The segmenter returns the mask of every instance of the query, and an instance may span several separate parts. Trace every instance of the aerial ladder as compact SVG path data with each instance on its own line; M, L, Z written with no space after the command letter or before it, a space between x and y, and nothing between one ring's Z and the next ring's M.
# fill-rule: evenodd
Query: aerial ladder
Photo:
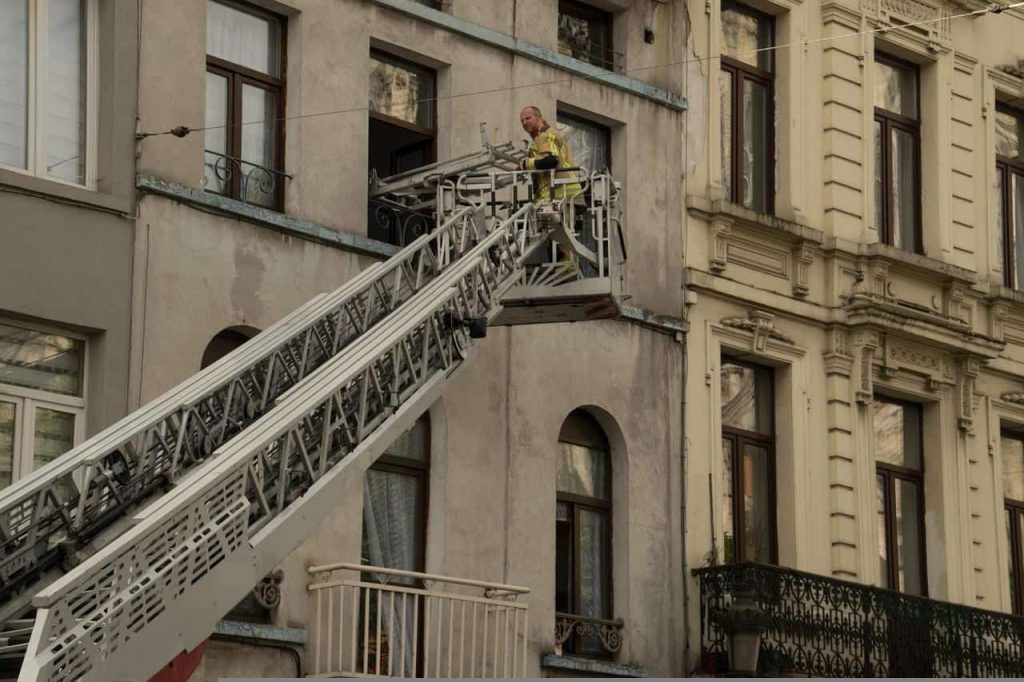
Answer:
M434 228L329 294L319 295L229 355L0 493L0 623L0 658L23 659L18 680L147 680L182 651L191 651L210 635L218 621L313 531L353 485L360 485L366 468L440 396L449 382L474 357L476 340L492 325L609 318L617 314L624 283L625 246L620 219L618 186L605 171L579 175L582 193L551 205L532 201L537 173L518 170L521 150L485 143L481 151L371 183L370 194L397 207L434 212ZM554 188L575 183L544 170Z

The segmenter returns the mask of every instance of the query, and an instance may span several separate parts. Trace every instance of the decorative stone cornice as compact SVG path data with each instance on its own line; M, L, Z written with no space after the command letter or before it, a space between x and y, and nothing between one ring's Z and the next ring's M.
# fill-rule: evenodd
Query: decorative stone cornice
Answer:
M1024 406L1024 392L1006 392L999 395L1002 401L1018 405Z
M775 316L767 311L753 310L748 312L748 318L734 317L722 318L720 322L723 326L751 332L752 336L752 351L762 353L766 350L768 340L773 339L791 345L795 343L793 339L776 328L774 321Z

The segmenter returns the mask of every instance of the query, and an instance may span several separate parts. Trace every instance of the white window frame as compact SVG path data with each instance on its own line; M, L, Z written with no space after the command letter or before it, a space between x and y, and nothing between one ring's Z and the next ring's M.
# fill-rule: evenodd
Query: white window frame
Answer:
M75 415L72 447L76 447L85 437L88 365L88 341L85 336L62 329L37 325L28 325L22 322L0 318L0 322L44 333L56 334L82 341L83 362L80 384L82 388L81 396L68 395L4 383L0 383L0 402L14 403L16 412L13 443L12 484L30 473L34 470L34 446L35 412L38 407Z
M28 15L27 134L27 168L0 163L0 168L75 187L96 188L98 117L98 0L85 0L86 47L85 90L86 94L85 111L85 185L69 181L49 173L46 167L46 133L44 121L45 116L46 80L47 71L44 67L48 46L47 21L49 0L28 0Z

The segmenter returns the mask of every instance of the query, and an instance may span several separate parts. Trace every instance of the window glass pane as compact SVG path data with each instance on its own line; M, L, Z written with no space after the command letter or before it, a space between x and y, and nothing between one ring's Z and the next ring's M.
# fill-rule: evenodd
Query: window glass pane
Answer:
M228 133L226 126L228 113L228 81L226 77L210 72L206 72L206 102L205 125L208 129L204 131L206 151L212 152L205 155L205 165L204 186L209 191L223 194L227 193L231 175L234 169L225 157L228 151L227 145Z
M1000 446L1002 460L1003 478L1003 496L1007 499L1024 502L1024 439L1002 436Z
M1011 557L1011 562L1015 563L1016 575L1020 580L1024 571L1024 513L1019 511L1015 511L1012 516L1012 521L1016 527L1015 530L1018 538L1017 553ZM1017 591L1019 588L1020 583L1014 581L1012 588L1015 608L1020 612L1024 607L1021 596Z
M0 400L0 490L12 483L13 477L13 470L16 422L17 416L17 404Z
M885 192L884 175L884 153L883 149L884 143L881 121L874 120L875 159L875 192L876 226L879 232L880 239L884 238L885 230L884 205Z
M773 515L770 498L771 479L770 475L769 454L766 448L749 444L743 444L743 476L742 505L744 537L743 560L764 563L771 563L771 526Z
M276 125L276 98L274 94L260 88L243 83L242 96L241 157L242 182L244 186L243 199L247 202L265 206L272 206L274 197L274 186L277 180L268 170L276 167L274 136Z
M561 4L559 8L558 25L558 44L559 52L606 68L611 68L615 66L609 38L608 22L595 11L591 12L581 12L570 6Z
M610 153L609 146L609 134L607 128L580 119L561 116L556 127L562 134L572 154L574 164L584 169L588 172L603 170L609 166Z
M560 491L603 500L608 500L608 455L605 451L574 444L560 442L560 456L557 477L557 489Z
M1022 117L1016 112L1007 110L1000 107L996 111L995 125L996 141L996 153L1000 156L1012 158L1018 158L1022 156L1021 137L1021 123Z
M415 476L395 472L370 469L366 474L364 485L364 508L363 523L364 551L363 562L376 566L412 571L420 571L418 547L419 530L423 521L423 503L419 479ZM411 583L408 579L389 577L390 582Z
M1011 212L1014 255L1017 273L1016 279L1018 288L1024 287L1024 278L1022 274L1024 270L1024 174L1011 173Z
M1008 550L1007 555L1007 568L1009 576L1009 581L1011 597L1011 604L1015 613L1019 607L1019 600L1017 579L1018 577L1018 569L1021 559L1019 555L1019 550L1016 546L1013 530L1013 526L1018 516L1012 509L1004 509L1004 516Z
M574 594L574 569L573 558L574 518L573 509L569 503L558 501L556 507L556 611L562 613L573 613L575 609L573 602Z
M37 469L60 456L72 448L74 444L74 434L75 414L44 408L36 408L35 415L33 453L33 468Z
M723 362L720 381L721 385L722 423L723 427L730 427L767 434L772 434L772 406L771 371L767 368L756 368Z
M424 128L434 128L434 76L431 70L405 63L400 63L380 54L373 54L370 61L370 76L369 111L390 116Z
M81 379L84 350L84 341L36 331L0 323L0 383L4 383L70 395L81 395Z
M917 70L911 66L899 65L875 59L875 77L874 106L898 114L917 119Z
M0 163L21 168L27 168L28 108L28 19L27 0L4 0L0 5Z
M916 235L915 237L917 194L914 173L916 151L913 134L899 129L892 129L892 143L891 192L891 212L895 241L893 245L903 249L912 251L916 250Z
M731 563L737 560L734 533L734 518L733 514L734 492L733 476L734 466L734 440L722 438L723 464L723 478L722 482L723 494L723 506L722 510L723 522L723 557L725 563Z
M429 418L425 416L417 420L415 424L386 449L385 454L394 457L399 457L425 463L429 458Z
M82 0L50 0L48 4L48 29L46 133L47 172L51 175L80 184L85 182L85 97L86 93L85 72L85 14Z
M912 469L920 469L922 465L921 424L920 406L877 401L874 403L873 420L875 435L875 455L877 461Z
M876 481L877 538L880 564L881 587L890 588L888 556L886 516L885 508L886 502L886 478L877 474Z
M723 4L722 16L723 38L722 54L765 71L771 70L771 51L764 49L770 47L772 42L772 23L770 18L734 4Z
M732 198L732 170L733 148L732 131L733 105L733 74L729 71L722 70L720 79L721 97L721 143L722 165L722 183L728 197Z
M908 594L923 595L923 557L921 553L921 497L918 483L897 479L895 488L896 538L898 557L899 590Z
M607 519L605 513L580 507L579 512L579 559L580 603L577 610L578 615L605 618L610 616L606 594L608 572L607 561Z
M280 24L266 17L258 16L235 7L210 0L207 4L207 54L217 57L254 70L274 76L280 76Z
M744 189L743 204L749 208L762 212L767 212L769 189L772 179L770 172L768 143L770 122L768 113L769 103L769 93L765 85L745 78L743 82L744 89L743 102L744 106L743 119L744 131L743 135L744 147L742 151L742 185Z

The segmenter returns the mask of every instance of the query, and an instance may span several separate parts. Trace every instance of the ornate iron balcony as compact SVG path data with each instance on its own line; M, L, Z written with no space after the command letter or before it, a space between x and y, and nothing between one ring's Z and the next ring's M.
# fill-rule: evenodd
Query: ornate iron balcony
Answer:
M435 221L432 215L415 210L396 202L385 199L370 198L369 202L368 221L368 237L398 246L405 246L434 228Z
M693 573L700 581L702 649L705 672L725 672L726 635L718 621L739 586L753 587L754 600L766 615L768 628L761 641L760 672L788 671L822 677L1020 677L1024 672L1024 618L909 595L784 568L747 563L697 569Z
M621 619L610 620L564 613L556 613L555 637L556 651L584 655L595 655L605 658L612 658L621 648L623 623Z
M205 149L205 169L203 186L206 191L235 198L247 203L277 210L281 209L283 193L281 191L284 179L291 179L292 175L247 161Z

